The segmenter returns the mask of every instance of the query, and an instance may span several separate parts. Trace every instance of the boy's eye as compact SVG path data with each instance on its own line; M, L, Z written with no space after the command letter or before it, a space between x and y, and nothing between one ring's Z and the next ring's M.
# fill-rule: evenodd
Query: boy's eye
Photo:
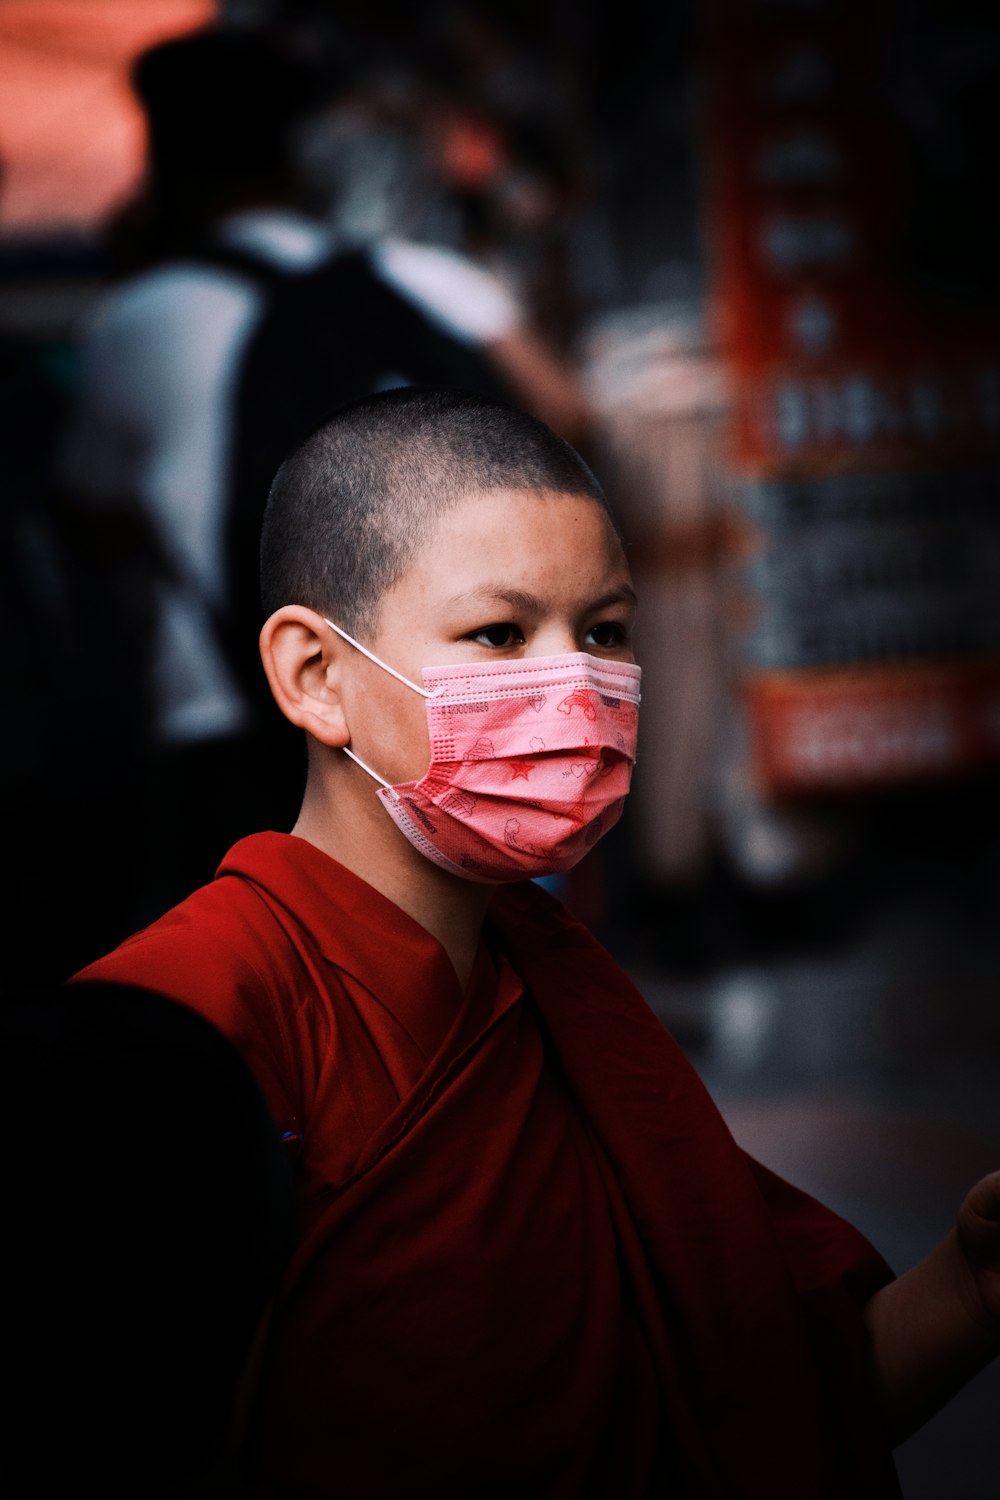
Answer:
M511 623L498 623L481 629L473 633L471 638L480 644L499 649L508 648L523 644L523 635L517 626Z
M628 640L628 633L624 625L617 621L603 621L592 626L587 634L587 640L598 647L610 648L626 644Z

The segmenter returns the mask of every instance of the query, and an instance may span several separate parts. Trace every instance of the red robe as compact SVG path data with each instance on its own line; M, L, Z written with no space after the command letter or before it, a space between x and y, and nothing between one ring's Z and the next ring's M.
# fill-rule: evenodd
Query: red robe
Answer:
M77 977L135 983L195 1006L235 1042L260 1082L279 1129L297 1151L297 1245L276 1305L249 1436L255 1496L363 1499L423 1495L455 1500L500 1496L804 1500L899 1496L891 1455L880 1432L860 1307L892 1273L863 1237L834 1214L749 1159L737 1145L689 1062L610 956L540 887L525 882L495 896L474 972L464 995L441 945L393 904L303 840L268 832L237 843L211 884Z

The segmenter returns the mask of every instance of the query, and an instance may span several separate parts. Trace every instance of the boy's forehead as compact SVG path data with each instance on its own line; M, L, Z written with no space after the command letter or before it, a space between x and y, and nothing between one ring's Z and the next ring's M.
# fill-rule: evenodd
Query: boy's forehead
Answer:
M484 489L472 488L452 493L429 514L423 533L424 541L430 534L452 533L490 535L516 512L521 519L537 516L540 520L551 519L554 512L573 510L586 514L594 512L614 535L614 528L605 506L593 496L584 493L554 489L526 488L513 485Z
M605 506L594 496L572 492L497 488L463 493L439 508L430 528L412 530L395 578L381 594L372 621L373 639L400 627L424 629L430 621L507 603L512 608L587 608L591 603L635 600L628 563L618 532Z
M534 566L599 566L618 568L627 576L628 570L621 541L605 506L593 496L575 492L531 490L512 487L460 493L450 500L417 535L401 580L412 574L435 583L453 576L456 571L472 575L480 569L511 571Z

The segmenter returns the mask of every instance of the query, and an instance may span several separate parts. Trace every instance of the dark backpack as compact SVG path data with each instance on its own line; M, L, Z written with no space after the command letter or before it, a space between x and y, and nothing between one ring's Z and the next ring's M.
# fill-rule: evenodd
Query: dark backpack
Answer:
M247 251L213 246L198 258L249 277L263 293L265 306L242 358L233 423L226 526L227 612L216 616L218 632L237 677L263 726L281 731L259 659L257 641L263 617L259 594L259 537L266 498L277 469L287 455L341 405L384 388L410 384L443 384L463 387L497 399L510 399L483 352L449 335L377 274L369 256L363 251L339 252L308 273L283 270Z

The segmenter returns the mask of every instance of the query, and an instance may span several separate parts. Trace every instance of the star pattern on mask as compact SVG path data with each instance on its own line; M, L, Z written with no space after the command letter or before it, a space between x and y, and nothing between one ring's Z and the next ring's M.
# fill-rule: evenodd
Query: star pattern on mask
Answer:
M529 763L522 763L520 764L514 764L510 780L521 779L528 781L534 766Z

